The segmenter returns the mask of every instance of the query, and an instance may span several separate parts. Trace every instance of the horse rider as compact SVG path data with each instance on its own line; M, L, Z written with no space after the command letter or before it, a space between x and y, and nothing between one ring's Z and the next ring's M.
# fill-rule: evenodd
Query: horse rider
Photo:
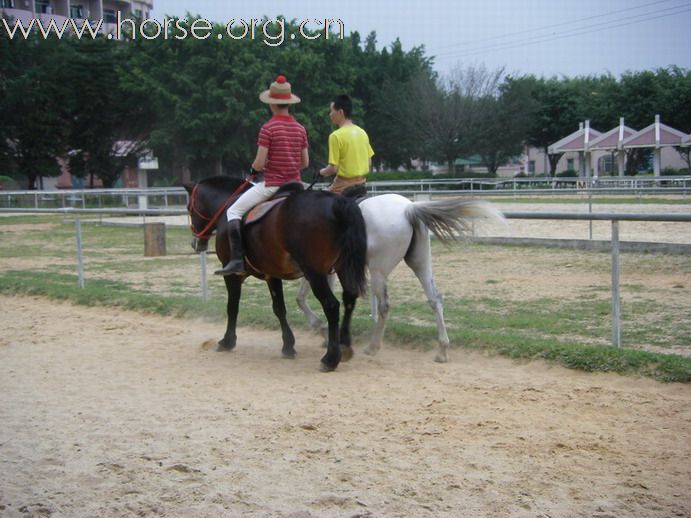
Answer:
M321 176L336 176L328 189L332 192L340 193L355 188L364 189L366 178L371 168L371 158L374 154L367 133L352 121L352 101L349 96L342 94L336 96L330 104L329 116L331 120L338 128L329 135L328 144L328 165L319 171Z
M259 203L268 199L284 184L301 181L300 171L309 165L308 143L306 129L289 114L289 106L300 102L300 98L292 93L291 86L284 75L279 75L270 85L269 89L262 92L259 96L260 101L269 105L272 115L269 121L264 124L259 131L257 152L252 167L255 171L263 172L263 181L255 184L238 198L226 211L231 256L229 262L214 273L221 275L245 275L244 250L241 232L242 218L246 212Z

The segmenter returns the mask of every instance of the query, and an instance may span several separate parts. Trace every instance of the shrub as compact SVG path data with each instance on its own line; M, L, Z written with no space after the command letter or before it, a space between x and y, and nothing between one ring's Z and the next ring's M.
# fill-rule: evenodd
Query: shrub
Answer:
M555 175L558 177L564 177L575 178L579 176L578 172L572 169L567 169L567 170L560 172Z
M661 171L661 175L666 176L686 176L691 174L691 172L687 169L678 169L668 167L666 168L665 168Z
M18 182L12 178L5 176L0 175L0 190L18 190L19 186Z

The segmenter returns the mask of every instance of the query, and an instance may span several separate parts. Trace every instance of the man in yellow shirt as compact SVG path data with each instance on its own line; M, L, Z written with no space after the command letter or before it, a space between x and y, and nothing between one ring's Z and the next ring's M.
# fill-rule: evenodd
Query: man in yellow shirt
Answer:
M319 171L322 176L336 176L328 190L334 192L340 193L353 186L364 185L371 166L371 158L374 154L370 144L368 135L364 130L352 122L352 101L348 95L339 95L331 102L329 114L331 121L339 127L330 134L328 143L329 151L328 166Z

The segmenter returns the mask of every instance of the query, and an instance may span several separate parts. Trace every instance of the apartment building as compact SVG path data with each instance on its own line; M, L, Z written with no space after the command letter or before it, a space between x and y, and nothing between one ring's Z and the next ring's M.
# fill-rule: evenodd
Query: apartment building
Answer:
M115 26L118 10L122 18L132 18L149 19L153 8L153 0L0 0L0 15L4 18L19 19L26 27L32 19L38 19L47 25L53 18L58 26L70 18L76 21L85 19L94 20L103 20L106 30L110 31Z

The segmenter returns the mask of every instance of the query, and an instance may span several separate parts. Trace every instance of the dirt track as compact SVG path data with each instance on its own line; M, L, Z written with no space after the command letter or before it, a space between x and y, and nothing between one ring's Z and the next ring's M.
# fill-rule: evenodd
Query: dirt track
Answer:
M450 364L435 364L430 354L386 346L375 359L360 354L330 375L317 372L321 351L317 336L298 334L298 360L281 360L278 333L241 329L237 351L217 354L212 348L223 326L105 309L79 307L33 298L0 296L0 500L0 516L459 516L602 517L641 516L654 517L691 516L691 390L690 386L565 370L538 362L525 364L453 350Z

